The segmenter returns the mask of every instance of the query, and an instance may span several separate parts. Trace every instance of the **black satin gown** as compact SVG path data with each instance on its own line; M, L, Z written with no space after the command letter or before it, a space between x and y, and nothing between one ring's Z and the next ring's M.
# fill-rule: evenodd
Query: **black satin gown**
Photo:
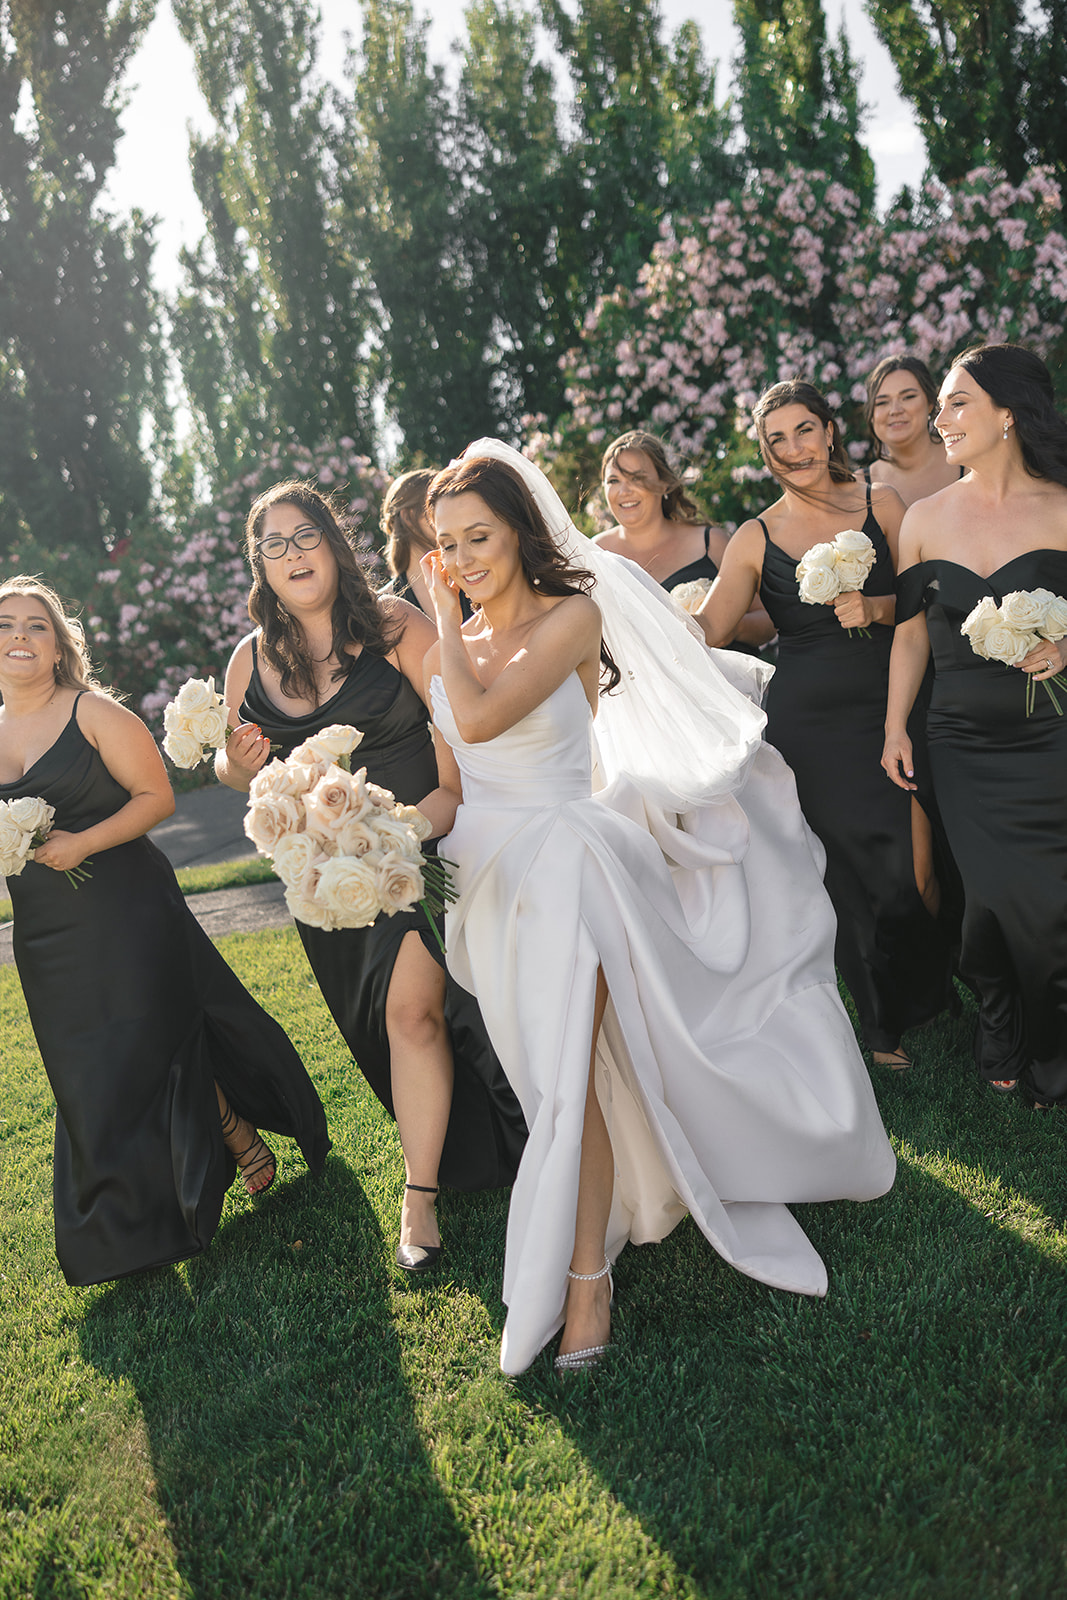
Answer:
M839 922L835 951L836 966L852 995L867 1047L883 1053L897 1048L903 1032L939 1013L949 1003L951 962L946 934L924 906L915 883L911 827L911 796L890 783L881 766L893 627L873 623L868 638L840 627L832 607L800 601L795 558L774 544L763 521L765 544L760 596L779 633L777 669L768 690L766 740L778 749L794 772L801 809L826 851L825 883ZM869 596L893 594L895 583L889 547L871 509L869 495L863 530L875 546L876 561L863 590Z
M85 1286L193 1257L211 1242L236 1165L223 1143L215 1080L234 1109L258 1127L294 1137L312 1171L319 1171L331 1146L319 1097L286 1034L247 992L189 911L168 861L145 836L92 855L89 879L75 888L62 873L31 861L7 884L14 910L13 949L31 1021L57 1105L53 1175L56 1253L67 1282ZM130 798L79 729L76 705L61 736L18 781L0 786L0 800L37 795L55 808L54 828L79 833L121 810Z
M352 725L365 735L354 754L356 764L366 767L368 779L392 791L400 802L415 805L438 785L436 762L426 706L405 678L384 658L363 649L336 693L311 713L289 716L270 701L258 672L257 640L253 640L253 671L239 715L280 746L277 755L284 759L297 745L332 723ZM452 1043L455 1067L452 1107L439 1172L442 1185L469 1190L508 1185L513 1179L527 1134L522 1112L488 1039L476 1000L446 973L445 1015ZM296 922L298 933L324 998L355 1061L386 1110L393 1115L389 1042L386 1029L386 998L403 936L416 931L435 960L445 963L422 908L378 919L370 928L327 931Z
M965 898L960 971L980 1002L974 1054L981 1075L988 1081L1020 1079L1034 1099L1067 1101L1067 715L1059 716L1041 683L1036 684L1033 715L1025 716L1026 675L1014 668L978 657L960 630L968 614L987 595L999 604L1007 593L1042 588L1067 597L1067 551L1037 550L1012 559L985 580L967 568L945 559L925 561L900 576L898 607L901 621L925 609L934 663L934 684L928 719L928 740L934 783L943 820L962 879Z

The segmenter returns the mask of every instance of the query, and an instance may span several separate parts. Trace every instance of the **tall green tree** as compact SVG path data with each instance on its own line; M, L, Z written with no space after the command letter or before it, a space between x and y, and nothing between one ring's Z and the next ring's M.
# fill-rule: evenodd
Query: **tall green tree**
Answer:
M234 473L271 438L297 439L307 446L347 436L369 451L373 438L374 357L370 345L374 313L351 218L341 217L341 186L336 159L336 123L327 86L316 75L318 14L308 0L175 0L175 13L183 36L194 49L199 86L216 125L214 133L191 138L192 179L207 220L207 238L182 257L187 281L174 310L174 337L206 460L224 477Z
M76 542L99 552L128 535L151 501L152 477L141 439L150 418L165 425L164 384L155 299L149 283L152 232L139 213L124 222L107 213L100 196L120 138L121 78L153 13L153 0L4 0L0 5L0 546L9 547L28 533L45 544Z
M1062 181L1067 175L1067 119L1064 115L1064 97L1067 92L1067 3L1059 0L866 0L868 13L894 61L902 93L914 106L934 170L948 183L959 179L971 168L988 162L1002 169L1017 184L1031 164L1051 164Z
M822 0L734 0L734 15L743 43L737 65L738 105L747 158L752 166L780 168L785 161L826 171L858 195L863 206L869 209L874 197L874 165L861 139L863 111L858 92L856 67L843 25L835 44L828 37Z

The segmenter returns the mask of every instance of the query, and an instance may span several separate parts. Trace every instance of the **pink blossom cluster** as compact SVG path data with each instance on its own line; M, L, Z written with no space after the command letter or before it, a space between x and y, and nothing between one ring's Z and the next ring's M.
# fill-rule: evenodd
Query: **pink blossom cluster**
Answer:
M634 427L652 427L699 473L698 495L727 524L765 505L768 491L750 424L749 411L763 387L797 375L816 384L839 413L855 459L867 454L862 424L863 378L884 355L908 349L924 358L939 379L955 351L975 341L1010 339L1047 353L1060 338L1067 301L1067 238L1062 230L1060 191L1048 172L1037 168L1017 187L989 168L978 168L951 189L931 180L907 208L899 205L882 220L863 219L856 196L822 172L789 168L755 174L739 198L720 201L705 217L667 221L634 290L618 288L587 317L580 346L564 357L569 413L552 433L542 418L530 419L527 451L548 468L578 460L591 473L595 449L613 435Z
M313 448L276 446L177 526L155 529L150 539L135 539L94 576L90 592L80 596L90 649L102 678L127 694L135 707L154 727L163 709L188 678L212 674L221 681L230 652L250 626L247 603L252 576L244 553L244 526L248 508L259 493L286 477L305 478L328 488L348 507L350 524L376 578L382 576L375 547L378 508L390 478L356 450L351 438Z

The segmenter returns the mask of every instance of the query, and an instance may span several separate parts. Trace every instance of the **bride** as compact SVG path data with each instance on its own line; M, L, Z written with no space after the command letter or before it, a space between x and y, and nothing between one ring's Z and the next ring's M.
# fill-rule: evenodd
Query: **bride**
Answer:
M707 652L661 590L629 563L581 540L544 476L509 447L483 439L430 486L439 550L423 559L440 633L425 666L436 722L459 758L464 800L443 852L459 865L460 902L447 921L448 961L459 982L477 994L491 1038L522 1105L531 1134L512 1192L505 1269L502 1369L521 1373L562 1325L558 1370L594 1364L604 1353L610 1329L610 1265L625 1243L661 1240L688 1211L719 1254L752 1278L799 1293L825 1294L826 1269L786 1204L878 1196L891 1186L895 1164L833 975L834 916L820 882L820 849L802 821L789 768L760 739L764 715L718 668L758 691L770 671L764 664ZM459 590L479 608L463 626Z

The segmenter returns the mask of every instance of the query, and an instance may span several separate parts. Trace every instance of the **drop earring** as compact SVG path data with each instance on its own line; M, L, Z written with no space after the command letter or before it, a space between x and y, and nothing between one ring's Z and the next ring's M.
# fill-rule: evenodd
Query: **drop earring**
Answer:
M1006 442L1008 438L1008 434L1009 424L1005 421L1003 432L1003 440Z

